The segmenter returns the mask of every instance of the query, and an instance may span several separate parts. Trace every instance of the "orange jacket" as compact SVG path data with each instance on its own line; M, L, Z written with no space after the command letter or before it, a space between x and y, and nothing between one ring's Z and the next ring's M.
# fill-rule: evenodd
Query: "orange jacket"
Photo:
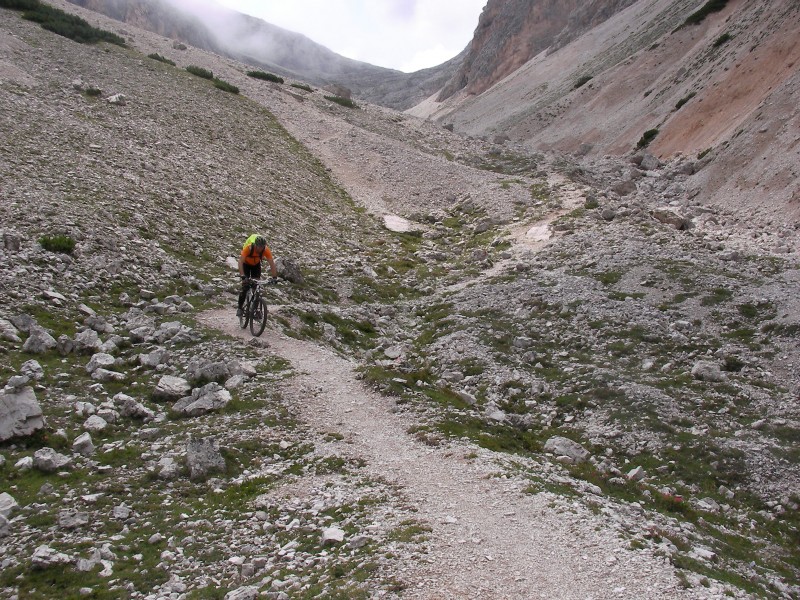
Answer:
M243 263L253 266L258 265L263 259L272 260L273 257L269 247L265 247L260 254L254 244L244 245L241 255Z

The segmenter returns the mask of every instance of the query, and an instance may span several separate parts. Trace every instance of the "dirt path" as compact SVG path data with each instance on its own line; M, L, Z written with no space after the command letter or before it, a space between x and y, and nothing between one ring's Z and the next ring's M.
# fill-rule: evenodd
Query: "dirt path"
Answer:
M346 438L339 451L366 460L368 472L397 484L409 502L417 507L416 517L432 527L430 551L426 561L402 565L400 575L413 586L403 594L409 598L443 599L458 598L512 599L547 598L662 598L687 597L667 565L644 552L633 552L596 516L579 506L552 508L547 497L521 493L524 481L498 476L498 465L483 452L475 453L465 445L429 447L406 433L412 421L393 411L393 401L372 391L355 377L354 364L315 344L286 337L268 328L263 337L270 345L263 350L288 359L297 372L287 396L291 398L300 417L313 428L341 433ZM233 336L250 337L236 326L231 309L205 312L200 321Z

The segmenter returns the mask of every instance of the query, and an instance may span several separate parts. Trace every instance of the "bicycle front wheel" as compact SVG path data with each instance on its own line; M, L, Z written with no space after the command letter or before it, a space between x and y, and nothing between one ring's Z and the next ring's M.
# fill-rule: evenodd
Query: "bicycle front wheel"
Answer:
M266 301L262 298L258 298L253 302L250 320L250 329L252 334L257 337L263 333L266 325L268 311Z
M239 324L242 329L246 329L248 325L250 318L251 307L252 301L252 292L249 288L246 293L245 299L239 317Z

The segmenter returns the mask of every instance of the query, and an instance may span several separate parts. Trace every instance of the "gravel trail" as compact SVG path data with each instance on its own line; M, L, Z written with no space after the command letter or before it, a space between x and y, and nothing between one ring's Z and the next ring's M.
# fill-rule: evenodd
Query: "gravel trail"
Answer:
M296 340L268 328L263 337L270 346L263 351L277 354L290 361L297 374L286 394L301 418L313 428L344 435L341 451L366 461L366 470L397 485L417 511L416 516L431 528L428 556L421 562L404 561L397 574L412 585L403 595L409 598L443 599L448 598L561 598L568 599L697 597L692 592L682 589L667 563L645 552L628 550L626 542L583 506L552 502L552 496L523 494L523 480L500 475L498 464L490 453L464 444L430 447L406 433L413 421L395 411L393 400L371 391L356 375L353 363L311 342ZM203 314L201 321L230 335L248 338L250 334L239 329L230 310L214 310Z

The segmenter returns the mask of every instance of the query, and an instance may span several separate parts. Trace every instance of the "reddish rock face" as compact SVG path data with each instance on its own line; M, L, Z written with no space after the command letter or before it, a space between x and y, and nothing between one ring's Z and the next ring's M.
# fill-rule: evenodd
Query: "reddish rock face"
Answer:
M560 47L590 28L604 21L619 11L633 4L635 0L527 0L489 0L481 16L467 55L461 67L444 88L437 100L442 101L463 89L470 95L480 94L544 50Z

